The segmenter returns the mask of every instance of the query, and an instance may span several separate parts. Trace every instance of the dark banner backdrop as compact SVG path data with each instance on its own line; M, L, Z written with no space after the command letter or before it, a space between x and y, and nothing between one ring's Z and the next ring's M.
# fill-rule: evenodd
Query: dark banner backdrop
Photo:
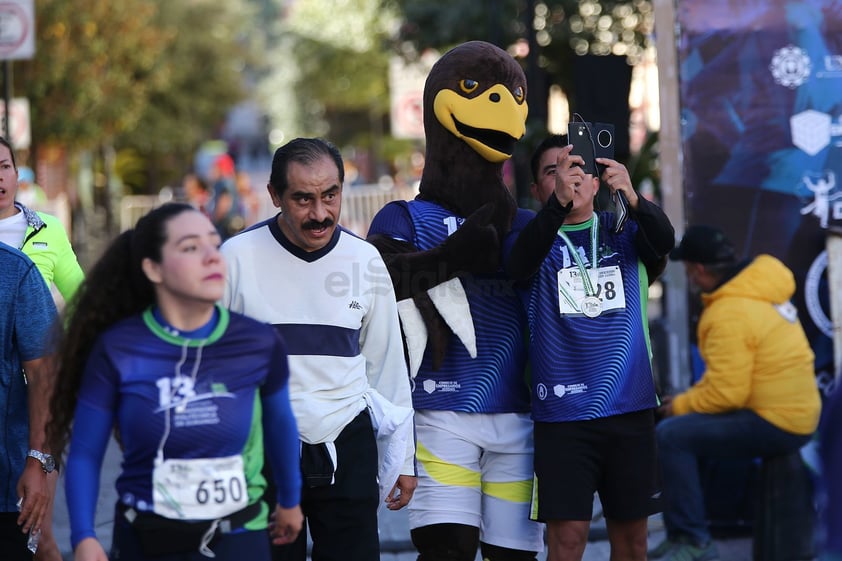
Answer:
M828 224L842 219L842 0L711 0L677 1L679 74L686 214L688 225L706 223L721 227L735 243L744 258L767 252L781 259L795 272L798 289L794 300L816 355L816 372L824 393L833 381L832 328L827 284L825 243Z

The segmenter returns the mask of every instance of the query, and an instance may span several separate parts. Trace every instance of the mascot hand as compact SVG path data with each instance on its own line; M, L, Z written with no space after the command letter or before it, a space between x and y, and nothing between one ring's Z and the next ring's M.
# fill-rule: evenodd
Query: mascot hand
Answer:
M494 208L492 203L486 203L469 216L465 221L442 245L443 256L450 270L455 271L474 273L491 273L497 271L500 265L500 242L497 231L492 222Z

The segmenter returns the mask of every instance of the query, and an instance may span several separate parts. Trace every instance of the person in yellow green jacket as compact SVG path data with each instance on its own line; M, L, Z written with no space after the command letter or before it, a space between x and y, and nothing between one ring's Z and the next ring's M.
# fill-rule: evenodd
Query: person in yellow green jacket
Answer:
M751 260L738 262L733 244L716 228L700 225L688 228L680 244L670 255L672 260L683 261L690 284L700 289L703 306L697 329L698 348L706 368L701 379L685 392L664 399L660 411L664 417L656 428L664 507L663 516L668 538L648 554L650 559L708 561L719 559L707 525L698 462L700 457L735 457L750 458L781 455L796 451L810 440L818 425L821 403L814 370L814 355L791 300L796 288L794 275L781 261L770 255L760 255Z
M0 242L20 250L32 260L50 288L55 285L65 302L69 302L84 279L84 275L62 223L54 216L32 210L15 200L18 193L18 171L13 150L7 139L0 137ZM42 531L34 561L61 561L62 557L52 533L52 506L43 520ZM51 504L54 499L58 476L57 470L47 475Z
M69 301L84 278L84 273L79 264L65 230L59 219L49 214L34 211L16 200L18 192L18 173L13 151L7 140L0 136L0 169L3 173L0 179L0 241L22 251L33 261L50 288L54 284L65 301Z

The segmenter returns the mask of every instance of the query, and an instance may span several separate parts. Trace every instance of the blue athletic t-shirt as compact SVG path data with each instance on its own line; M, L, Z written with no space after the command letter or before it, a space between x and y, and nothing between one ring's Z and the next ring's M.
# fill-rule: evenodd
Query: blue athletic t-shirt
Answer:
M512 283L501 269L498 273L487 275L461 275L476 333L477 356L473 359L456 335L451 335L444 360L439 370L433 370L431 353L428 346L413 385L413 405L415 409L444 410L483 413L525 412L529 410L528 388L524 373L526 360L526 320L521 300ZM459 216L439 205L428 201L394 201L381 209L371 224L368 235L380 234L411 243L420 250L429 250L439 245L464 222L465 217ZM530 211L519 209L503 247L507 247L533 215Z
M84 487L98 476L101 459L111 422L116 421L123 454L122 470L115 484L120 502L144 511L153 509L152 478L155 457L168 425L169 429L163 448L163 458L215 458L242 454L250 505L260 499L267 484L261 473L264 455L261 421L263 414L290 429L274 436L272 447L290 457L272 456L286 463L285 478L279 478L279 500L285 507L294 506L300 499L300 473L298 467L298 437L287 394L288 369L285 345L272 327L217 306L218 322L207 338L187 338L160 323L151 311L123 320L100 335L88 359L79 393L76 428L81 423L97 434L82 434L74 429L66 477ZM67 489L73 542L92 535L94 499ZM266 508L261 514L250 529L266 528ZM284 401L276 404L276 396L282 396Z
M578 268L574 258L562 237L558 234L549 253L531 280L528 303L533 419L542 422L586 420L636 411L658 406L651 364L647 312L648 277L633 245L639 224L630 220L620 234L613 233L611 215L599 213L597 261L602 270L617 267L621 276L625 305L623 309L608 310L608 299L617 299L615 284L597 287L607 310L597 317L561 313L559 299L563 297L559 288L558 271ZM586 268L592 268L591 226L594 218L582 224L561 226Z

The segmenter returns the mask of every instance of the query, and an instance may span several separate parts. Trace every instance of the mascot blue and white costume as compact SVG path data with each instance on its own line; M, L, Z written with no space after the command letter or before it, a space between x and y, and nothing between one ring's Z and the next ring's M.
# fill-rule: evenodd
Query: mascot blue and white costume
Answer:
M526 378L526 320L521 301L502 269L503 256L533 213L518 209L502 178L502 165L512 155L515 142L524 135L527 112L525 72L506 52L488 43L473 40L449 51L432 67L424 89L424 119L427 156L417 199L389 203L375 217L367 238L381 251L395 287L413 382L413 404L416 411L418 486L409 507L411 533L421 561L474 561L478 546L489 561L532 561L543 548L543 525L528 520L532 483L532 427Z

